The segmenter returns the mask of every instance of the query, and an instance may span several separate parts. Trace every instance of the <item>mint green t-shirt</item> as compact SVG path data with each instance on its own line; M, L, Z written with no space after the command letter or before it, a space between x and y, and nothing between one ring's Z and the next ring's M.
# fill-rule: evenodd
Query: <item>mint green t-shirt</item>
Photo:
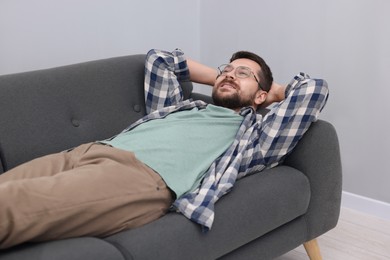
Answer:
M200 110L196 108L189 110L172 113L163 119L157 119L149 121L138 126L130 131L122 133L111 140L103 142L117 148L133 152L138 159L160 174L170 189L173 190L178 198L185 193L194 189L199 185L206 171L209 167L219 156L223 154L232 143L243 119L244 118L232 110L214 105L209 105L204 109Z

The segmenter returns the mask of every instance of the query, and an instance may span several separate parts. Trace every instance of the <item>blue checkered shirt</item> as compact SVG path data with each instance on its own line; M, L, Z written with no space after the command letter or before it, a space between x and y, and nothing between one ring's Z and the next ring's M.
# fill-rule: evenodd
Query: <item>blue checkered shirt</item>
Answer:
M326 102L328 95L327 83L320 79L313 79L302 72L291 80L286 89L286 99L282 102L275 104L264 117L258 114L250 107L242 108L240 112L244 119L240 126L233 144L218 158L212 163L207 171L201 184L195 191L183 195L174 202L173 208L195 222L203 226L204 230L210 229L214 219L214 205L220 198L231 190L236 180L249 174L273 167L282 162L284 158L294 147L309 127L312 122L316 121L319 114ZM183 100L183 93L178 81L189 80L189 72L183 52L176 50L172 52L157 50L152 50L148 52L145 64L145 95L147 115L123 131L128 131L140 124L158 118L163 118L171 113L194 108L203 109L208 105L202 101Z

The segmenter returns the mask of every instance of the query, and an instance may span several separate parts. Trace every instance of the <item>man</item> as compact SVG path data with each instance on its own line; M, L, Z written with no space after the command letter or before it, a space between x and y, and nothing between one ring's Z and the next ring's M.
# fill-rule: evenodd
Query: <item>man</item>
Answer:
M211 228L214 217L214 205L218 199L229 191L237 179L253 172L276 166L293 148L312 122L316 120L327 99L328 91L325 81L311 79L305 74L297 75L286 88L273 82L272 72L262 58L250 52L239 52L233 55L230 63L219 68L219 72L194 61L186 59L180 50L170 52L151 50L146 58L145 81L147 116L131 125L121 133L109 139L79 146L69 151L42 157L17 167L0 176L0 248L6 248L27 241L41 241L81 236L107 236L120 231L146 224L164 215L171 206L207 230ZM183 101L179 80L187 80L214 86L212 95L215 106L199 101ZM255 110L261 106L267 106L277 102L265 117L256 114Z

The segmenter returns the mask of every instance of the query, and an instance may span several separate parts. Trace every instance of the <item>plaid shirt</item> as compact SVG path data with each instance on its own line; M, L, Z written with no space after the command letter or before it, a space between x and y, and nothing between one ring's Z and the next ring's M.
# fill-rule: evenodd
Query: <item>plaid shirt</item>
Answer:
M173 207L188 218L201 225L207 230L211 228L214 218L214 205L218 199L231 190L236 180L249 174L273 167L282 162L284 158L294 147L309 127L312 122L316 121L319 114L326 102L328 95L327 83L323 80L317 79L312 79L307 75L302 73L294 77L285 90L286 99L282 102L278 103L263 117L256 113L251 107L242 108L240 112L244 119L240 126L233 144L218 158L212 164L207 171L201 185L193 192L185 194L174 202ZM195 108L203 109L208 105L202 101L183 100L183 94L178 80L189 80L189 72L184 55L180 50L169 52L157 50L150 50L147 56L145 66L145 94L147 115L123 131L128 131L140 124L158 118L163 118L170 113Z

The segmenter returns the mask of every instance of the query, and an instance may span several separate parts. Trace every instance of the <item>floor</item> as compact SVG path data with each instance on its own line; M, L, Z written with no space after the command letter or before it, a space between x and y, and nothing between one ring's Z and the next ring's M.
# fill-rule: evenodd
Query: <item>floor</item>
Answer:
M339 221L337 227L317 239L321 250L321 254L324 260L390 260L390 220L385 220L368 215L346 208L342 208ZM304 260L309 259L303 247L302 245L294 250L276 259L277 260Z

